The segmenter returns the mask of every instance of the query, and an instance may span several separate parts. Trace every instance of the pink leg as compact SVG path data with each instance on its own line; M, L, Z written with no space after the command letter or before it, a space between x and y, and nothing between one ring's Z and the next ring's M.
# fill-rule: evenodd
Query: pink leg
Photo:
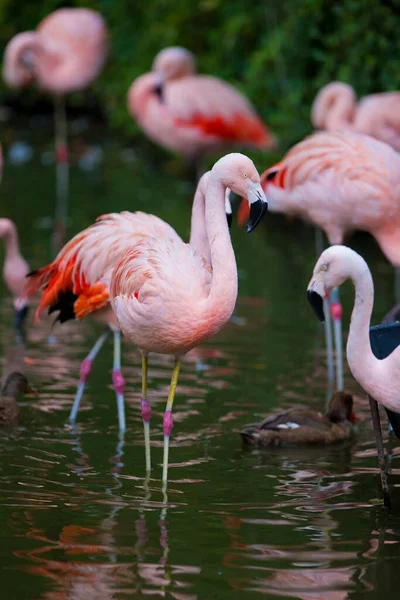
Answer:
M80 379L78 385L76 394L69 418L70 422L75 422L78 411L87 380L91 371L93 361L96 356L100 350L106 339L108 335L108 331L101 335L87 356L83 361L81 365L80 374Z
M126 429L125 415L124 396L125 381L121 371L120 332L116 331L114 334L114 358L112 378L113 380L113 386L116 394L119 425L120 432Z
M142 353L142 386L141 409L144 429L145 449L146 476L149 477L151 470L151 459L150 436L150 428L151 406L147 399L147 386L148 364L147 355Z

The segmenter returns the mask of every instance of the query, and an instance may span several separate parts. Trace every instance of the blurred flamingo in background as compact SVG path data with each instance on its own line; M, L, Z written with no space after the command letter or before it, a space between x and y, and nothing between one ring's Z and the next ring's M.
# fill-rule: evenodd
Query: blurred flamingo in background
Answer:
M17 331L22 332L22 327L28 311L28 301L23 296L23 292L26 282L26 277L30 270L29 266L27 262L20 253L16 226L10 219L4 218L0 218L0 238L4 240L5 250L5 258L3 268L3 278L6 286L12 295L15 312L15 324Z
M331 82L322 88L317 94L312 107L312 122L315 128L328 130L349 129L372 136L391 145L395 150L400 151L400 92L388 92L369 95L361 99L358 104L354 90L350 85L340 82Z
M25 294L28 298L38 290L43 291L36 315L37 319L46 308L49 313L59 311L57 320L62 323L74 318L81 319L90 315L107 326L107 331L101 335L81 365L80 378L69 421L75 421L86 383L91 370L93 361L107 338L109 329L114 333L114 346L113 384L117 399L119 426L121 430L125 430L124 389L124 379L121 372L120 339L120 331L117 322L109 304L109 283L112 270L130 248L138 241L154 237L161 239L175 239L183 243L173 228L158 217L140 212L133 213L126 211L101 216L91 226L79 233L66 244L52 263L34 272L30 275ZM193 202L190 245L200 253L205 264L210 264L210 252L208 239L205 230L205 202L204 197L209 173L205 173L199 182ZM148 438L151 408L147 400L147 357L143 356L142 364L144 373L141 407L145 430L145 437ZM150 471L150 454L146 454L146 463ZM228 219L230 215L230 206L227 202Z
M341 244L346 236L356 230L365 230L375 237L388 260L395 266L398 280L400 261L400 155L388 145L369 136L347 131L315 133L293 147L280 162L263 173L262 186L268 198L271 211L299 217L320 227L326 233L330 245ZM335 301L330 308L335 325L337 345L337 389L343 390L341 338L341 305ZM246 204L243 200L239 210L239 222L243 222L247 212ZM329 310L326 299L325 304L327 322L329 317ZM331 365L329 373L334 373Z
M200 162L204 153L224 148L231 148L236 145L265 149L275 147L276 141L260 118L251 104L239 91L227 83L215 77L196 74L195 56L186 49L179 47L169 47L161 51L155 58L151 73L146 73L135 80L128 91L128 110L149 138L165 148L182 154L190 161L195 161L198 178L200 174Z
M68 162L67 129L65 109L65 94L86 89L96 78L104 65L108 52L108 34L106 25L101 15L91 9L77 8L62 8L51 13L39 24L36 30L20 33L13 37L7 46L4 55L3 78L10 87L23 88L35 83L41 89L54 95L55 107L55 149L57 168L57 199L54 241L55 248L59 249L63 241L68 197Z
M237 296L237 269L225 212L225 193L227 188L248 198L250 209L249 232L255 227L266 210L267 204L260 183L259 175L251 160L241 154L229 154L218 161L210 172L205 197L205 233L209 243L211 264L207 263L201 255L177 236L160 236L143 239L126 253L111 275L110 296L113 309L122 332L129 342L135 344L146 358L150 352L172 355L175 359L169 394L163 421L164 439L163 473L162 480L165 489L167 479L169 440L173 424L172 411L182 356L201 342L215 335L227 322L233 313ZM145 382L148 376L146 370L143 375ZM146 381L143 389L148 390Z

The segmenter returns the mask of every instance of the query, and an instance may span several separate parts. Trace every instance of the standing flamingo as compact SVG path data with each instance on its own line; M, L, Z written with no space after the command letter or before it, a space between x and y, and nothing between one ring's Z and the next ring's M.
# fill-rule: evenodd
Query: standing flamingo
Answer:
M391 145L395 150L400 151L400 92L388 92L369 95L361 99L358 104L354 90L350 85L336 81L328 84L319 91L312 106L312 122L315 128L328 130L349 129L372 136Z
M121 430L125 430L124 391L124 379L121 372L120 343L120 330L109 303L109 280L114 267L133 244L148 237L171 238L181 239L172 227L156 216L140 212L133 213L125 211L101 216L91 226L79 233L66 244L52 263L30 274L25 296L31 296L39 289L43 291L36 318L46 309L51 313L59 310L58 319L61 323L74 318L81 319L90 315L107 326L106 332L101 335L81 365L80 379L72 409L69 417L71 422L75 421L88 377L94 360L111 330L114 336L113 384L117 399L119 426ZM193 202L190 245L200 253L206 265L210 263L210 252L208 239L205 230L205 219L204 196L209 176L206 172L199 182ZM144 391L141 405L146 434L151 410ZM230 205L228 201L226 207L228 222L230 215Z
M400 374L400 348L398 347L386 358L382 360L376 358L371 348L369 329L374 301L374 289L372 277L367 264L361 256L349 248L341 245L336 245L327 249L322 253L315 266L312 278L307 289L308 298L318 317L323 320L322 302L330 290L340 285L349 279L353 282L355 289L355 300L351 320L346 353L350 369L354 377L370 397L391 411L400 413L400 392L399 388ZM385 494L387 490L386 474L384 470L383 446L379 442L379 422L374 424L380 461L382 485Z
M179 47L169 47L161 51L155 58L151 73L144 74L133 82L128 92L128 110L149 138L165 148L183 154L187 160L195 161L198 175L202 155L207 152L237 145L267 149L275 146L276 142L248 100L232 86L218 78L196 74L195 56L186 49Z
M293 147L280 162L263 173L262 186L268 198L271 211L299 217L321 228L327 236L330 245L343 243L345 236L356 230L365 230L375 237L386 257L398 270L400 266L400 155L388 145L368 136L349 131L315 133ZM335 301L331 306L337 344L337 388L343 390L341 338L341 304ZM247 209L244 201L240 209L239 221L243 220ZM329 317L329 309L325 300L327 322Z
M170 389L163 422L164 438L164 451L162 480L165 488L167 479L169 440L173 424L172 411L182 356L201 342L213 336L227 323L233 312L237 296L237 269L225 213L225 188L249 198L250 210L249 232L257 225L267 207L267 203L261 187L259 175L251 160L241 154L229 154L219 160L214 166L209 175L205 198L205 230L210 250L211 265L207 264L198 252L179 238L160 236L141 240L128 251L113 271L110 283L110 296L113 309L122 332L129 342L134 343L140 350L144 358L143 379L147 380L147 356L151 352L173 355L175 360ZM149 441L149 434L146 438L146 446Z
M65 95L85 89L95 80L103 67L108 53L108 34L106 25L99 13L90 9L78 8L62 8L53 12L40 22L36 30L20 33L13 37L6 47L4 58L3 78L10 87L21 88L36 83L39 88L54 95L55 109L55 151L57 167L57 200L55 226L55 248L59 248L62 242L67 212L68 188L68 166L69 162L67 142L67 129L65 109Z
M5 283L13 298L13 302L15 311L15 325L17 330L21 331L25 319L28 311L28 301L22 297L26 281L26 277L30 270L29 265L20 253L16 226L10 219L4 218L0 218L0 238L4 239L5 251L6 253L3 268L3 278Z

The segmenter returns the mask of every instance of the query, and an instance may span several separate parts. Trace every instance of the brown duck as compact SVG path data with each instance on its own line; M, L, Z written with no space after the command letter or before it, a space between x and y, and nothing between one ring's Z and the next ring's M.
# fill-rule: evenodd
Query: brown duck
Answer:
M17 425L19 421L19 409L17 401L17 397L21 394L32 394L37 396L37 391L30 387L26 378L23 374L18 371L13 371L6 378L2 386L0 394L0 426L9 425Z
M246 426L239 433L247 444L258 446L289 446L296 445L329 444L347 439L352 435L351 423L354 423L357 419L353 412L353 399L350 394L342 392L335 392L324 414L308 408L295 408L267 417L263 422Z

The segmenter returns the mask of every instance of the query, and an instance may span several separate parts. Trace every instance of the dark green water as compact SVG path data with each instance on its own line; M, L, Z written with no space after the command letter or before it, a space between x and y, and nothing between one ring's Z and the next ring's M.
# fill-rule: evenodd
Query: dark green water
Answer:
M162 418L172 364L170 359L153 355L149 374L152 406L152 456L155 467L148 487L144 481L143 429L139 410L140 362L136 349L123 345L123 369L127 382L127 430L124 440L118 437L115 397L111 385L112 348L110 339L95 362L75 432L66 424L81 361L101 330L93 322L69 323L52 331L55 339L49 342L50 319L29 328L27 353L31 380L41 392L38 400L25 398L21 404L23 426L0 435L0 537L1 597L13 600L97 600L154 597L177 599L296 598L307 600L324 600L397 598L400 581L400 502L398 448L393 444L390 481L394 507L389 514L381 505L375 452L366 399L347 371L346 387L357 394L358 433L354 441L324 449L259 451L245 451L235 430L276 408L305 403L322 409L326 394L322 331L305 299L305 291L315 262L313 229L269 214L264 223L250 236L234 227L232 233L238 263L240 295L233 321L214 339L189 354L184 361L176 403L167 499L161 492ZM91 172L72 167L70 235L88 225L100 213L125 209L152 211L170 222L184 236L188 235L192 191L176 161L151 157L147 146L135 149L135 161L123 163L119 141L103 136L104 162ZM21 166L6 164L0 193L1 215L13 218L19 227L22 250L34 268L51 259L50 233L45 220L54 213L53 167L40 164L41 145L31 162ZM392 303L393 273L371 238L361 235L350 240L371 266L378 292L374 317L377 323ZM11 302L3 291L0 308L1 352L4 361L11 361ZM343 286L346 325L354 295L350 284ZM17 138L30 139L28 132L5 128L4 145ZM258 155L255 162L261 171L268 163ZM74 137L74 163L81 148ZM89 138L103 139L101 133L84 133Z

